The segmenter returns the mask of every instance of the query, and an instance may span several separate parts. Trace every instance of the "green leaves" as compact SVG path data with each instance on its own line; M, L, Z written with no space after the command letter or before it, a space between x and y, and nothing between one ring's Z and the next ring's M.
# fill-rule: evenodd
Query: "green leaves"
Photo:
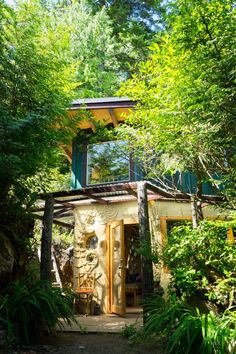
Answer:
M236 248L228 243L226 239L228 226L223 224L219 225L208 222L202 222L198 228L193 230L190 226L182 226L173 228L168 239L168 244L164 252L164 259L170 270L173 277L175 286L180 290L182 295L187 296L197 295L204 300L208 299L216 304L217 306L226 308L236 303L235 293L234 291L236 284L235 279L236 261Z
M53 329L57 323L60 327L64 321L68 324L75 320L73 312L73 294L71 292L57 288L52 288L51 286L40 281L32 281L28 279L9 285L8 287L0 297L0 323L7 329L8 335L8 342L12 343L13 342L20 339L21 343L25 344L29 344L38 333L40 331L45 330L49 331ZM19 335L19 339L13 329L16 324L18 325Z
M156 165L146 164L147 173L156 174L156 178L160 178L165 173L172 173L177 170L184 172L190 171L195 173L199 182L210 180L219 192L220 186L215 174L221 175L222 181L228 179L235 181L235 177L229 167L235 170L235 164L232 144L236 136L233 122L235 115L235 49L234 42L236 30L235 25L235 8L232 1L228 0L202 1L177 0L171 2L166 31L158 35L156 41L151 48L152 52L147 61L139 66L139 73L126 83L120 91L121 94L139 100L140 104L130 118L128 124L132 125L135 129L126 128L134 150L139 147L144 151L144 164L148 153L154 157L157 152ZM169 156L172 160L171 168L163 163L161 157Z
M147 303L148 313L149 314L144 328L146 336L155 334L166 338L166 353L171 354L183 353L190 354L226 354L224 353L233 354L235 351L235 343L236 319L234 311L226 311L221 315L215 314L212 310L208 313L201 313L198 309L188 305L186 302L179 300L173 297L166 301L156 296L149 299Z
M95 15L91 12L84 2L73 2L72 4L64 7L62 13L56 11L57 20L68 29L70 37L70 51L76 66L77 94L78 97L102 97L111 95L117 90L119 80L117 73L119 70L119 63L117 59L117 54L119 50L119 45L112 34L112 24L104 9L100 10Z
M50 148L63 138L61 132L55 130L56 122L62 117L71 98L73 83L73 75L70 70L71 64L65 60L65 50L68 54L68 49L59 44L66 40L62 33L60 25L52 27L50 15L41 6L37 0L27 3L21 2L16 10L2 20L6 36L2 39L6 50L2 53L0 71L2 85L0 89L1 97L1 113L0 124L4 137L0 144L1 159L0 164L0 183L16 184L19 177L26 177L34 174L50 160Z

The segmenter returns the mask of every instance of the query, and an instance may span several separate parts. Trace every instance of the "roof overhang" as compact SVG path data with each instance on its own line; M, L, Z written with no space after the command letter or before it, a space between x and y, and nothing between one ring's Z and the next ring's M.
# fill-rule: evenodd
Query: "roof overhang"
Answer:
M75 110L86 109L104 109L125 108L133 108L134 106L137 102L131 100L127 97L109 97L105 98L100 98L86 99L82 99L74 100L69 110L71 111Z
M71 106L68 110L68 116L72 118L76 117L78 114L78 122L76 128L85 130L86 129L91 129L93 133L96 133L96 123L101 123L105 125L112 124L115 128L126 119L129 115L137 103L136 101L133 101L126 97L108 97L105 98L80 99L73 101ZM71 144L69 145L60 145L64 151L67 158L71 163L72 157L72 148ZM90 112L89 116L85 113Z

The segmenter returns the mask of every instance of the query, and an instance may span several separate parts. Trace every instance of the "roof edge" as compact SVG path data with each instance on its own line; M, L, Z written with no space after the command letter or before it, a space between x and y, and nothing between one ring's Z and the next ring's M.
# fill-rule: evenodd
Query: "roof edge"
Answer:
M131 108L135 106L137 102L137 101L132 100L127 97L106 97L104 98L94 98L80 99L72 101L72 106L68 109L70 110L85 109L95 109L114 108L123 108L121 107L127 108Z

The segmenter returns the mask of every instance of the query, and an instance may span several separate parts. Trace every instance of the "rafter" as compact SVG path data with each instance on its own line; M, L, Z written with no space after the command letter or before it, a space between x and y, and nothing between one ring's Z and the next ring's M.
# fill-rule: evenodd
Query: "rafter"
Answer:
M63 215L69 212L70 214L71 212L71 208L65 207L61 209L56 212L54 212L53 216L54 218L61 217L61 215Z
M112 122L115 128L116 127L118 126L118 121L115 114L114 109L110 108L108 109L109 113L109 114L111 118Z
M60 147L65 153L66 157L71 164L72 161L72 147L70 146L64 145L60 145Z
M57 220L53 219L53 223L60 226L71 229L74 229L74 224L71 224ZM34 217L37 219L38 219L42 220L43 218L43 216L35 214L34 213Z
M132 189L129 189L128 192L128 194L134 196L137 200L137 192Z

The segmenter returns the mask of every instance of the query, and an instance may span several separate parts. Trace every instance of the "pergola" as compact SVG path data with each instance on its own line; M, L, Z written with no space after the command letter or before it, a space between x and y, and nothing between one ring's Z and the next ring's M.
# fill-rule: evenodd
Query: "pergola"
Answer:
M148 201L153 200L165 200L180 202L185 202L190 201L191 195L181 193L175 190L167 191L147 181L135 182L96 186L67 191L62 191L40 195L41 204L33 210L36 217L42 219L43 228L42 232L41 249L41 279L51 281L51 255L52 227L53 223L70 229L74 229L73 209L77 206L96 204L104 204L108 205L114 203L121 203L132 201L137 201L138 207L139 231L140 241L151 246L151 241L149 225L148 208ZM145 276L143 279L143 293L145 296L153 292L153 278L152 261L142 256L142 271ZM216 199L215 197L204 196L206 202L215 203Z
M50 197L54 201L53 206L52 223L59 225L66 228L72 229L74 228L73 219L73 207L94 204L107 204L105 205L116 203L126 202L138 199L138 186L141 182L130 182L128 183L113 184L100 186L93 186L76 190L62 191L51 193L47 193L40 196L38 207L34 209L34 213L37 218L43 219L43 214L45 210L46 202ZM148 182L142 182L145 183L147 194L147 200L173 200L180 201L188 200L191 198L186 194L175 192L168 192L157 186Z

